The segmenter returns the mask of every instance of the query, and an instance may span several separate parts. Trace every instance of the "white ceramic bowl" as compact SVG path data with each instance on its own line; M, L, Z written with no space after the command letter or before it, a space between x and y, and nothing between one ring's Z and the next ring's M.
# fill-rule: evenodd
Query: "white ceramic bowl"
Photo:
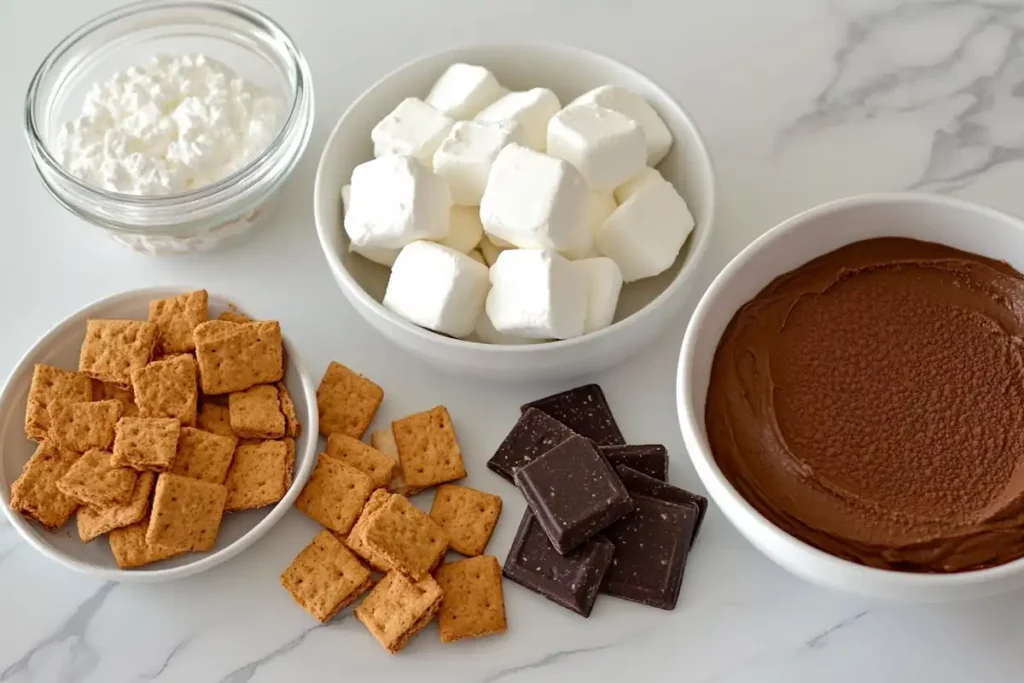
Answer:
M687 291L685 286L703 256L709 240L714 207L714 182L710 158L696 126L670 95L643 75L612 59L577 48L552 45L472 46L421 58L385 76L355 101L339 120L323 152L317 174L314 195L316 225L323 250L336 281L359 314L388 339L439 367L492 379L529 381L582 375L612 365L654 338L678 313ZM456 62L478 63L493 71L504 86L517 90L547 86L565 103L596 86L607 84L621 85L645 96L662 117L675 138L672 150L658 168L685 198L697 224L673 266L662 275L624 286L614 324L608 328L576 339L529 345L493 345L451 338L413 325L381 305L390 271L348 251L348 239L344 232L340 190L347 183L355 166L374 157L369 131L405 97L423 96L448 65Z
M74 519L54 534L10 510L10 487L37 446L26 438L24 431L25 408L34 365L44 363L67 369L77 369L79 350L84 339L87 318L147 319L149 301L191 291L184 288L154 288L131 291L100 300L72 314L43 336L23 357L7 380L0 397L0 499L10 522L30 545L47 557L69 568L107 580L150 582L181 578L211 568L237 555L257 541L289 510L308 478L316 459L318 424L314 383L296 356L294 347L286 340L286 385L293 398L303 431L296 443L296 459L293 484L282 500L273 507L225 514L215 547L211 552L185 554L130 571L118 569L105 536L86 544L79 539ZM226 310L229 299L210 294L211 316ZM231 299L242 310L257 317L267 317L264 311L246 309L243 302Z
M1024 559L983 570L943 575L912 574L866 567L824 552L796 539L769 522L735 490L718 467L709 446L704 424L704 409L712 361L722 333L737 310L776 277L816 257L856 241L885 236L904 237L939 243L1006 262L1024 272L1024 222L991 209L948 197L917 194L884 194L860 196L828 203L792 217L760 237L731 261L708 289L693 314L683 341L677 377L677 400L680 425L689 455L706 489L728 519L757 548L782 567L814 584L878 598L925 602L949 601L993 595L1024 586Z

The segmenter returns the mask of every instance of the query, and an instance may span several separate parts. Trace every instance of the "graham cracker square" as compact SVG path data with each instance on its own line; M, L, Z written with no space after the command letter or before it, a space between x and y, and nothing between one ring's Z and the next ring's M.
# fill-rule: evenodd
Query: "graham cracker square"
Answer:
M382 489L377 489L371 494L355 524L345 540L346 545L358 556L367 562L371 567L385 574L393 569L386 559L368 547L363 539L367 527L371 518L387 501L393 495Z
M134 394L131 388L124 388L112 383L93 380L94 384L93 400L119 400L122 404L122 411L121 416L126 417L135 417L139 416L139 410L134 398Z
M354 611L355 615L383 647L393 654L403 649L411 638L430 622L438 610L442 597L442 589L430 575L417 582L411 580L400 572L394 571L387 574L374 588L367 597Z
M208 294L206 290L199 290L169 298L151 301L149 305L149 321L158 327L158 343L163 353L187 353L195 350L195 342L193 338L193 329L209 319L208 306Z
M76 499L83 504L99 508L107 507L127 502L135 486L138 473L131 468L115 466L111 461L111 453L94 448L84 454L71 467L58 482L58 487L63 493Z
M150 497L154 487L157 475L152 472L143 472L138 476L130 498L124 503L104 508L94 508L86 506L79 508L77 515L77 525L80 538L83 542L88 542L115 529L137 523L146 517L149 511Z
M333 433L328 436L325 453L329 456L335 458L367 474L371 479L375 488L384 488L390 483L398 462L372 447L344 433Z
M253 322L252 318L246 314L238 310L233 304L229 304L229 309L219 314L217 318L218 320L236 323L246 323Z
M328 367L317 390L317 398L320 432L325 435L336 432L344 433L357 439L361 439L372 421L383 400L384 394L382 388L363 376L356 373L340 363L332 361Z
M501 565L494 556L481 556L441 565L435 577L444 594L437 614L441 641L447 643L466 638L479 637L504 632L508 629L503 595Z
M150 522L146 535L146 543L178 551L207 551L214 547L221 522L227 493L226 486L166 473L160 475L157 481Z
M171 468L175 459L180 432L180 421L174 418L136 418L122 417L116 425L113 452L113 463L118 466L128 466L138 470L165 472Z
M132 385L141 417L160 418L177 418L183 426L194 426L196 422L198 395L195 360L189 355L177 355L167 360L151 362L145 367L132 371Z
M204 400L198 414L197 420L197 424L199 428L205 431L230 438L237 443L238 437L234 432L230 425L229 410L227 406Z
M502 499L498 496L463 486L446 484L438 487L429 515L443 529L449 540L451 549L470 557L482 554L495 528L502 509Z
M297 499L295 506L312 519L328 529L340 535L348 534L357 519L373 489L372 481L367 475L352 467L321 453L313 472Z
M185 551L176 549L152 545L145 540L151 519L147 516L138 522L127 526L114 529L109 532L108 539L112 553L119 568L124 569L137 568L155 562L171 558Z
M290 486L291 474L294 464L294 453L284 441L268 441L252 443L241 443L236 449L224 483L228 492L225 509L231 511L258 508L276 503L282 499Z
M49 409L63 404L89 401L93 398L90 378L83 373L69 372L49 365L35 364L30 386L25 415L25 432L30 439L41 441L47 438L50 422Z
M58 487L58 483L80 457L77 453L61 449L51 442L43 440L37 447L34 454L25 465L22 472L12 485L10 506L12 510L36 520L49 531L54 532L62 527L79 506L79 502L74 498L63 493Z
M371 572L329 531L323 530L295 558L281 576L281 583L297 603L321 623L329 621L340 611L369 589L372 584Z
M113 444L115 433L115 427L122 414L123 406L119 400L111 400L74 403L61 403L52 405L50 409L50 438L60 447L81 453L93 449L109 450Z
M223 394L247 389L258 384L274 383L282 379L284 372L283 344L279 323L275 321L237 323L215 320L200 324L194 331L196 346L196 356L200 372L202 391L206 394Z
M283 381L276 384L279 394L281 410L285 417L286 423L285 436L293 439L298 438L301 434L301 423L297 414L295 405L290 393Z
M407 486L420 490L442 483L464 478L467 474L450 416L445 406L441 405L430 410L414 414L393 422L392 427L398 451L403 478Z
M243 438L277 439L286 436L286 420L281 408L281 403L278 389L272 385L258 385L244 391L234 392L229 395L229 418L231 427L235 434Z
M190 427L181 427L176 455L171 469L171 473L217 484L223 484L234 454L236 443L235 439Z
M113 383L125 387L129 386L132 372L145 366L153 355L157 337L157 327L153 323L131 320L97 320L88 320L85 340L81 348L79 364L79 371L100 381Z
M425 513L403 496L393 494L367 522L362 538L366 546L386 560L388 564L418 580L427 576L441 561L448 547L448 540L442 528Z
M376 449L393 460L395 465L391 481L388 485L388 490L394 493L407 496L413 495L419 491L408 485L402 476L397 446L392 428L388 427L374 431L371 435L371 445Z

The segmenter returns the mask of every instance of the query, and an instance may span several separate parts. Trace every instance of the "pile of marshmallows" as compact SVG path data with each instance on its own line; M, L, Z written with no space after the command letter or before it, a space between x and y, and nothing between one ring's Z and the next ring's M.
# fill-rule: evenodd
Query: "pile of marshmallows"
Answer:
M357 166L342 193L350 250L392 269L383 305L419 326L459 338L474 334L484 342L508 344L572 338L612 324L622 284L657 275L671 266L695 224L685 201L655 168L673 144L671 134L654 109L641 96L620 87L604 86L588 92L562 108L557 95L545 88L509 93L486 68L460 63L448 67L424 100L408 97L372 129L375 159Z

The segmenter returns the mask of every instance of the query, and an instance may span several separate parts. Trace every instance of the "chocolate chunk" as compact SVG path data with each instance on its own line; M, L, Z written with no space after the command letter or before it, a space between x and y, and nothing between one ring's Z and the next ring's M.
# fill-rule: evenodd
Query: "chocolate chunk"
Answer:
M527 408L488 462L487 467L512 483L514 471L575 434L574 432L560 422L541 411L533 408Z
M601 587L602 593L667 610L674 609L679 595L684 569L699 511L695 503L680 504L637 494L633 494L634 508L628 515L606 529L605 533L615 548L612 564L606 574Z
M623 445L601 446L600 451L608 460L613 467L622 465L661 481L667 481L668 467L668 454L666 448L662 445L648 444L650 445Z
M564 555L625 514L632 508L630 496L615 472L590 439L575 435L515 471L514 479L555 549Z
M625 440L616 422L602 390L598 384L589 384L537 400L522 406L523 411L530 407L539 409L577 433L591 439L600 445L625 445Z
M691 543L695 542L705 516L708 506L708 500L704 497L660 481L632 468L620 465L615 467L616 471L630 495L639 494L665 501L680 504L695 504L698 508L698 515L694 528Z
M603 578L612 561L614 546L603 536L598 535L567 555L560 554L552 546L529 508L524 515L503 568L503 573L505 577L582 616L589 617Z

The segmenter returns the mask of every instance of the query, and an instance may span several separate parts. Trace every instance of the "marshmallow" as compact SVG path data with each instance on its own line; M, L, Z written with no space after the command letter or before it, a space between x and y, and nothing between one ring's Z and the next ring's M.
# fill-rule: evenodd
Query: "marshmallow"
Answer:
M478 262L486 266L488 265L479 247L478 249L474 249L469 252L468 255L469 256Z
M619 186L614 189L614 199L618 204L622 204L638 190L642 186L648 183L655 182L665 182L664 178L658 170L650 167L647 167Z
M495 76L484 67L460 63L455 63L448 67L431 89L425 100L426 104L455 119L462 120L470 119L501 96L501 87Z
M491 344L512 345L522 345L540 343L545 340L535 339L531 339L503 334L497 331L494 327L485 311L478 319L476 325L474 332L476 336L480 341Z
M512 121L491 122L473 121L458 121L434 154L433 163L434 170L448 182L454 203L469 206L479 206L494 159L507 144L520 141L520 125Z
M464 254L433 242L416 241L403 248L394 264L383 301L384 306L417 325L455 337L464 337L471 334L483 309L488 290L488 268Z
M589 333L608 327L613 321L623 281L622 274L617 264L609 258L599 257L576 261L573 265L583 272L589 283L588 303L584 331Z
M544 155L522 145L511 143L499 153L493 164L480 206L480 215L486 232L522 248L535 248L583 254L588 253L593 240L587 219L589 191L580 173L565 161Z
M451 210L450 229L446 237L438 241L440 244L467 254L476 248L483 236L483 229L479 217L479 213L475 207L457 206L452 206Z
M614 260L621 270L625 283L660 274L671 266L694 226L694 220L685 202L669 182L645 183L598 228L596 242L600 253Z
M491 289L486 298L486 312L495 330L503 334L535 339L566 339L583 334L587 311L589 280L582 270L556 252L527 249L516 249L503 251L490 271Z
M543 88L535 88L528 91L508 93L480 112L474 119L480 121L514 121L521 125L524 144L537 151L543 152L546 148L548 124L551 118L562 108L556 95L550 90Z
M385 156L361 164L354 169L351 180L349 207L344 219L344 227L351 241L359 247L398 249L418 239L439 240L449 235L451 202L449 190L444 180L432 172L411 156Z
M672 135L661 118L650 104L641 96L622 87L606 85L587 92L572 102L570 106L588 103L596 104L616 111L634 120L640 127L644 133L647 152L647 165L656 166L668 152L673 142Z
M599 226L612 214L617 207L617 201L611 193L594 190L591 190L588 200L588 221L592 231L596 231Z
M485 234L482 238L479 244L479 248L487 266L493 266L497 259L500 253L510 247L498 246L495 242L493 238Z
M416 98L406 98L387 116L371 130L371 139L374 145L374 156L379 157L390 155L403 155L414 156L429 169L432 165L433 155L454 124L453 119Z
M514 244L494 235L487 235L492 244L499 249L504 249L515 248Z
M646 162L646 147L643 132L635 121L620 113L595 104L578 104L562 110L551 119L547 131L547 153L567 161L577 168L592 189L610 191L642 170Z
M360 247L350 240L348 251L351 253L356 253L371 261L388 267L392 266L400 251L401 250L370 247ZM348 214L348 207L350 203L351 189L351 185L344 185L341 191L341 197L343 205L344 213Z

